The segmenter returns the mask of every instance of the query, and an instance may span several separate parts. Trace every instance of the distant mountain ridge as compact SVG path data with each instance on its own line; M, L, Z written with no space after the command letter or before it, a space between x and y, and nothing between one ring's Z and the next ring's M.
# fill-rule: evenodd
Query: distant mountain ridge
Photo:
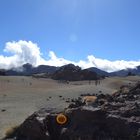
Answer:
M59 72L63 71L67 69L72 70L79 71L83 70L78 66L76 66L72 64L65 65L60 67L51 66L47 65L40 65L36 67L32 66L32 65L28 63L26 64L25 64L21 67L15 68L11 68L13 69L7 70L1 69L0 71L0 75L19 76L17 75L26 76L30 76L34 74L39 74L43 73L51 75L55 73L55 72L59 70ZM93 72L100 76L106 76L104 77L112 76L110 77L115 76L123 76L132 75L130 74L135 75L140 75L140 66L138 66L134 69L126 69L118 71L113 72L109 72L111 73L102 70L95 67L90 67L92 68L83 69L86 71Z
M1 76L5 76L6 74L4 69L0 69L0 74Z
M65 65L61 67L52 75L52 79L56 80L60 80L73 81L89 80L96 80L102 78L95 72L91 71L87 70L88 69L83 70L78 66L76 66L72 64L67 64L69 65Z
M59 67L44 65L39 65L38 67L34 67L30 64L29 63L25 64L21 67L14 69L16 68L11 69L6 71L6 75L16 75L29 76L35 74L46 73L51 74L55 72Z
M103 76L109 76L111 75L107 72L99 69L95 67L90 67L92 68L85 69L93 72L96 72L98 75Z
M135 67L137 68L132 69L128 68L130 69L119 70L121 71L112 72L111 71L110 76L125 76L129 75L130 72L132 75L140 75L140 66Z

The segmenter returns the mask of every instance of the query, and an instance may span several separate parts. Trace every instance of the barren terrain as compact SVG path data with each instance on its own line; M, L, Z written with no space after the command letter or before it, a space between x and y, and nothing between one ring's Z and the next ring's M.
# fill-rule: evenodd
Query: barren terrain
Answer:
M30 77L16 76L17 77L11 76L1 76L0 79L0 137L1 139L4 135L5 131L10 127L17 125L21 123L30 115L35 111L43 107L53 108L60 109L60 110L66 107L69 103L65 101L68 101L73 98L77 98L80 94L95 93L100 94L98 93L110 94L114 93L121 85L128 84L133 84L138 81L140 80L140 77L136 76L122 78L118 77L108 78L105 79L100 81L100 85L95 86L95 81L91 81L89 84L89 81L82 81L70 82L69 84L62 82L60 82L49 79L38 78L38 79Z

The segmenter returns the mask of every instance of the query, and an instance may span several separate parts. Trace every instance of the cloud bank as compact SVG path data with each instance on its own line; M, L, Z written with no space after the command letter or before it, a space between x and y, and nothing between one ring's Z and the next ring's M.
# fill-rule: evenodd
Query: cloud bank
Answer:
M46 65L57 66L67 65L66 64L72 63L79 66L83 68L83 69L91 67L95 67L108 72L118 71L118 70L130 68L134 68L139 65L140 65L140 61L123 61L125 60L110 61L105 59L97 58L92 55L87 56L86 60L81 60L78 62L71 61L66 59L57 57L55 53L52 51L49 52L49 59L47 60L42 57L42 54L38 45L30 41L25 41L21 40L17 42L13 41L14 42L7 42L3 51L12 54L9 56L0 55L0 69L5 69L16 68L21 66L24 64L29 63L33 65L34 66L42 65L42 64Z

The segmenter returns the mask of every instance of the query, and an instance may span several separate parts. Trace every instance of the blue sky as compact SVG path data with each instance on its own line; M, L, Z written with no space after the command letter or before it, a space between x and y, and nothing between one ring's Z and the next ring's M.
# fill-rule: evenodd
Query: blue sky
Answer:
M62 57L69 60L73 61L77 61L86 59L88 55L93 55L98 58L107 59L111 61L120 60L133 60L137 61L140 60L139 54L140 50L140 0L0 0L0 55L9 56L10 54L3 52L6 42L17 41L21 40L30 41L37 43L44 58L48 60L48 55L49 51L54 51L58 57Z

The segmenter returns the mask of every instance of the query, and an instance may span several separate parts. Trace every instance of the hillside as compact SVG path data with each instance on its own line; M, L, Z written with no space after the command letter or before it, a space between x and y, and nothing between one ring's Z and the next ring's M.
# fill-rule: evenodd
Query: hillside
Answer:
M86 79L85 75L89 76L92 79L96 79L96 74L98 75L97 77L106 77L119 76L121 77L135 75L140 75L140 66L135 67L137 68L131 69L126 69L118 71L113 72L109 72L111 73L102 70L95 67L93 67L85 69L82 70L79 66L76 66L72 64L65 65L60 67L51 66L47 65L40 65L36 67L32 66L31 64L27 63L22 66L17 68L13 68L8 70L1 69L0 71L0 75L15 76L31 76L35 74L42 74L44 78L45 76L43 75L52 76L53 79L71 79L70 76L70 75L74 78L71 78L75 80L78 79ZM67 76L65 75L68 74ZM90 79L89 77L88 79Z
M140 66L135 67L137 68L131 69L126 69L114 72L110 73L110 76L126 76L130 73L133 75L140 75Z
M34 67L30 64L26 63L28 64L24 64L22 67L16 68L14 68L6 71L6 75L14 75L12 76L17 75L26 76L30 76L34 74L39 74L44 73L51 74L55 72L58 68L58 67L51 66L45 65L39 65L38 67Z
M52 79L59 80L64 80L73 81L88 80L95 80L100 78L100 76L95 72L90 71L86 69L87 70L80 70L82 69L78 66L76 66L72 64L68 64L68 65L63 66L56 71L52 76Z
M107 72L99 69L95 67L90 67L92 68L85 69L92 72L96 72L98 75L103 76L107 76L111 75Z

